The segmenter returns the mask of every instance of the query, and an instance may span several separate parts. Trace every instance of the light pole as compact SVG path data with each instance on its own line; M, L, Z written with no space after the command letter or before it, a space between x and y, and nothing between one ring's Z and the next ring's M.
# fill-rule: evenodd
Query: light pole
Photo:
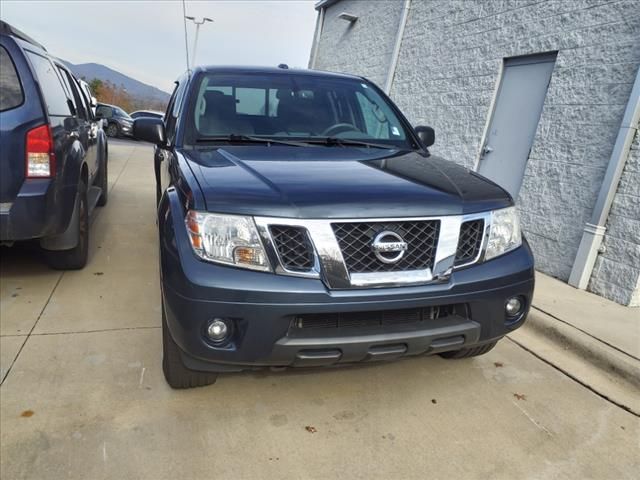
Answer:
M200 21L197 21L195 17L191 16L185 16L186 20L191 20L196 26L196 30L193 48L192 58L191 61L192 65L196 66L196 52L199 32L200 26L207 22L213 22L213 20L207 17L203 17Z

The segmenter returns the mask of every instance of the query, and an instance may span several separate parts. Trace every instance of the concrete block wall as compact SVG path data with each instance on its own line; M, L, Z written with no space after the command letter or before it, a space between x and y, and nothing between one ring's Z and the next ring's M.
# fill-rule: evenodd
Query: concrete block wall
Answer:
M604 0L413 0L405 30L391 95L413 124L430 124L437 131L433 152L473 169L478 159L482 138L504 58L553 51L559 52L518 201L525 231L535 253L538 269L564 281L568 279L585 224L590 218L640 61L640 11L637 0L608 1ZM356 2L343 0L328 8L316 68L362 74L383 85L403 2ZM341 11L360 12L361 17L352 28L373 24L376 31L350 36L343 25L338 38L332 21ZM617 285L614 270L602 266L590 288L623 304L625 296L598 285ZM637 251L640 240L631 237L624 252ZM637 279L630 278L626 288L632 292ZM620 248L611 238L611 249ZM370 55L376 59L359 60Z
M632 293L630 303L629 301L629 306L634 307L640 307L640 278L639 276L635 289L636 290Z
M321 39L319 44L316 62L316 69L348 73L365 76L380 86L384 86L392 55L397 28L402 12L403 2L398 0L383 0L369 1L347 0L330 7L326 10ZM343 12L359 16L358 20L352 24L337 17Z
M617 191L607 223L607 228L603 243L605 251L598 256L589 287L591 291L625 305L640 306L640 133L636 133Z

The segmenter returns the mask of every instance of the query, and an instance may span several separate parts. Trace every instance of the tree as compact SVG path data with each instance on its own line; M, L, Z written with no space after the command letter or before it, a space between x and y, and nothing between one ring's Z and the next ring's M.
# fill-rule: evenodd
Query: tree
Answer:
M91 91L97 99L100 95L103 87L103 83L102 80L95 78L88 82Z
M144 98L134 97L130 95L124 85L117 86L109 81L105 81L95 78L88 82L92 93L100 103L116 105L128 112L143 109L148 109L164 111L166 107L165 103L161 101Z

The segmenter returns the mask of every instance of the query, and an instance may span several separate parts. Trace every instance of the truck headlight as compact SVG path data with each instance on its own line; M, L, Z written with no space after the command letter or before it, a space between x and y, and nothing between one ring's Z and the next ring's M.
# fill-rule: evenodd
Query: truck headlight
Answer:
M261 271L271 271L267 257L252 217L199 212L190 210L185 219L186 227L194 252L202 259L213 262Z
M517 248L522 245L522 239L519 220L515 207L511 207L503 209L492 211L491 225L489 236L485 253L485 261L504 254Z

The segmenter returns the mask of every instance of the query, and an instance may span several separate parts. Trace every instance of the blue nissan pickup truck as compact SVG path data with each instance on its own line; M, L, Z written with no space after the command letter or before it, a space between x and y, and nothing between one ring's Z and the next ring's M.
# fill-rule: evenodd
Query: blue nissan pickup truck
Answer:
M95 205L102 206L107 203L107 142L100 122L93 114L94 99L87 97L87 91L62 62L49 54L43 46L5 22L0 21L0 244L8 245L25 240L38 240L49 266L58 269L79 269L85 266L88 256L89 230L89 216Z
M164 119L141 118L134 121L134 136L156 145L154 162L157 190L163 325L163 370L170 387L184 388L213 384L218 374L256 368L321 366L394 359L409 355L439 354L447 358L466 358L487 353L505 335L522 325L529 311L534 287L534 265L531 250L522 235L513 199L503 189L478 174L429 153L435 137L433 129L424 126L413 128L392 101L370 81L355 76L282 68L198 67L178 80Z

